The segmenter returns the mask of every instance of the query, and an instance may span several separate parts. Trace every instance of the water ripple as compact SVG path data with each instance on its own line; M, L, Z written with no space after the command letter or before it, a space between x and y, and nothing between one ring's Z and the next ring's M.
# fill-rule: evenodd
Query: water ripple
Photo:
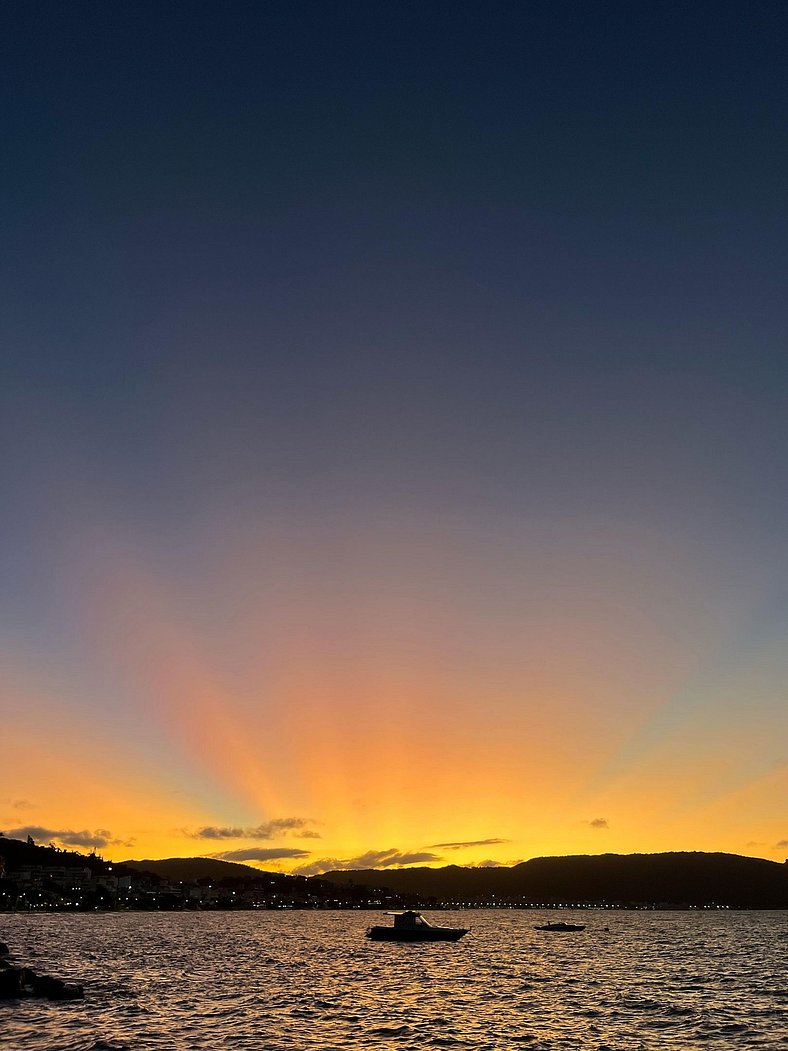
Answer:
M359 912L194 914L7 915L0 918L0 939L10 944L18 961L34 963L37 969L86 984L86 1000L61 1003L31 1000L0 1005L3 1051L279 1051L414 1051L428 1047L497 1051L514 1047L538 1051L676 1051L690 1047L784 1049L788 1046L788 913L588 913L586 931L570 936L553 936L532 930L543 918L538 912L465 912L460 923L473 931L460 943L427 945L370 944L362 937L370 916Z

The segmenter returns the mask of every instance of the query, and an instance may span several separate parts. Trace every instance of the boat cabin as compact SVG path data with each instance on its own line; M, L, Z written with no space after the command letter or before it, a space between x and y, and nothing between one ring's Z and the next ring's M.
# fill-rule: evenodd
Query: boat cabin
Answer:
M419 912L409 910L398 914L394 914L394 928L405 928L409 929L425 927L432 927L423 917Z

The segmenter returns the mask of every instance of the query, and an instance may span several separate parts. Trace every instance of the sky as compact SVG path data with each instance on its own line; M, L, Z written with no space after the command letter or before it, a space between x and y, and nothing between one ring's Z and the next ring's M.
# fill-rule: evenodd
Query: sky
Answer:
M305 873L363 865L509 864L538 855L711 849L781 860L788 856L788 463L786 11L781 2L387 2L27 2L2 10L0 228L0 695L3 766L0 830L120 859L207 855Z

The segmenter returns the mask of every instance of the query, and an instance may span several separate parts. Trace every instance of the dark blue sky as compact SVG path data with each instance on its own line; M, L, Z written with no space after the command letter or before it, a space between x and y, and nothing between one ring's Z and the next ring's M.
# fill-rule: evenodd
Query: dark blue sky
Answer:
M237 471L241 484L280 474L303 489L319 478L393 489L466 485L511 493L513 463L533 456L548 467L526 479L547 500L587 481L628 502L630 485L660 490L658 500L674 507L710 472L720 476L710 515L760 503L771 525L785 525L780 481L784 450L786 216L785 15L781 4L556 3L492 4L25 4L4 11L3 387L10 400L11 441L29 475L62 450L60 431L96 459L95 470L148 497L157 515L180 478L191 493ZM687 475L684 489L673 493L668 475Z
M4 242L14 261L4 315L25 370L75 380L177 356L173 335L190 358L216 356L184 327L240 328L233 341L241 358L259 358L259 341L268 334L295 356L321 332L319 357L367 355L392 331L380 357L414 343L411 326L432 330L462 355L609 366L650 362L727 374L774 368L782 318L781 275L785 259L785 17L780 4L342 4L28 4L4 13Z

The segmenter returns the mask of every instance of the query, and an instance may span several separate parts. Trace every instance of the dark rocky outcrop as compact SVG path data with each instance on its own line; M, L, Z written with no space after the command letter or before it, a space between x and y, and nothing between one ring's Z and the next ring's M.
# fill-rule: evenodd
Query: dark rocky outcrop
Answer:
M0 942L0 1000L15 999L32 996L46 997L51 1000L63 1000L82 999L84 995L83 986L46 975L39 975L30 968L15 966L8 959L9 953L8 946Z
M17 998L23 996L24 978L24 971L22 968L8 967L0 971L0 1000Z
M68 983L60 979L45 975L39 976L30 971L31 976L30 983L35 995L45 996L52 1000L81 999L85 996L83 987L74 983Z

